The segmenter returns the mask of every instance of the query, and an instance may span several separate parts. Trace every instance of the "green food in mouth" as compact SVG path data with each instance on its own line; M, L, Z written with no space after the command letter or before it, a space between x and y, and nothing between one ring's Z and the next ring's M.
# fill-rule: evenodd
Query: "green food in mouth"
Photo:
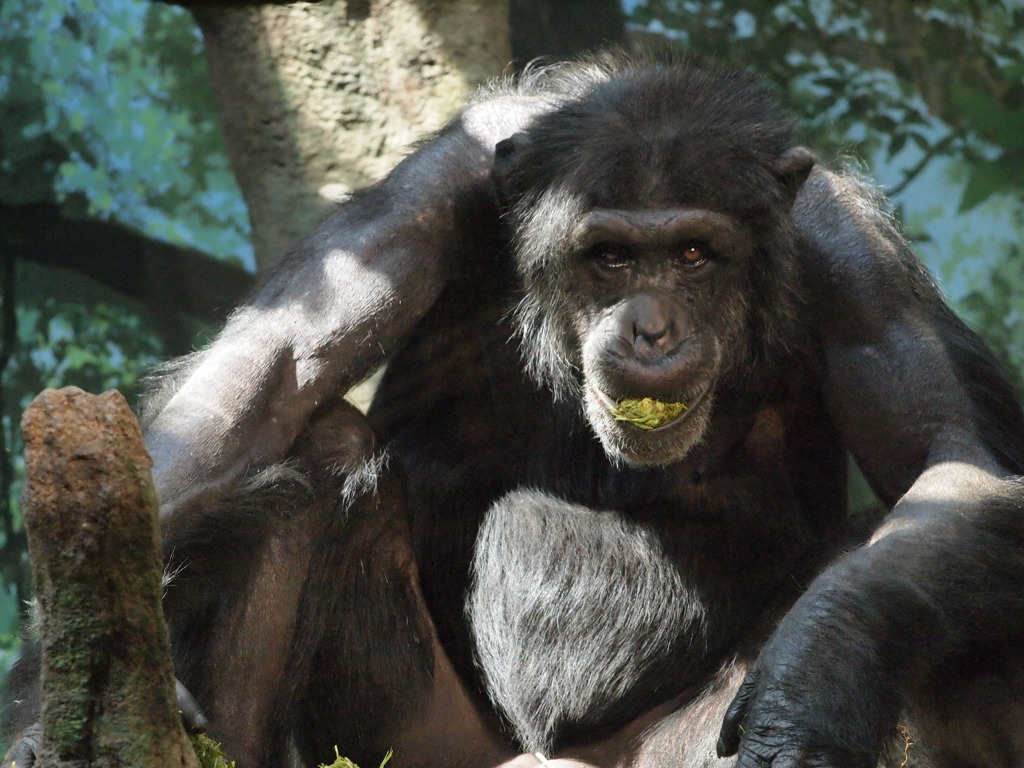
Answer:
M615 420L628 423L640 429L651 430L668 423L680 416L688 408L687 404L679 402L669 403L656 400L652 398L634 399L625 398L617 401L610 409Z

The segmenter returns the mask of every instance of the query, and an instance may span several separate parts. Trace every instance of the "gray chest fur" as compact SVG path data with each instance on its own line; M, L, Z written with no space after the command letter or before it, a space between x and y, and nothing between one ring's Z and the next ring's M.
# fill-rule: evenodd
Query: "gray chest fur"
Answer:
M564 730L596 725L631 694L675 653L706 643L703 607L651 531L612 512L600 512L531 491L515 491L490 508L477 540L468 609L478 660L491 699L509 721L524 749L546 751Z

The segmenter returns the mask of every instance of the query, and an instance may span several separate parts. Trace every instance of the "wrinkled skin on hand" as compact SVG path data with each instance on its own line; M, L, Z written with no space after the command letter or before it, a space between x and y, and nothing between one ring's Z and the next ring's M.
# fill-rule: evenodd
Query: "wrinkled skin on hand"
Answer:
M825 576L794 605L763 648L726 712L717 750L721 758L739 753L738 768L770 765L776 768L858 768L875 765L887 736L893 734L902 705L898 682L890 672L894 665L907 666L902 646L882 646L887 622L847 588L843 581ZM916 606L923 611L929 607L923 603Z
M42 723L35 723L23 731L14 742L4 757L2 764L5 768L9 766L13 768L31 768L35 763L41 745L42 735Z

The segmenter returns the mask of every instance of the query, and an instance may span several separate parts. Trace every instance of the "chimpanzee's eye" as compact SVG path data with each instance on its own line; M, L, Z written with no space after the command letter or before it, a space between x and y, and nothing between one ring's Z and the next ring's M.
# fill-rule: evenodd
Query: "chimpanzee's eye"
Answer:
M685 264L693 266L704 263L709 258L709 252L707 248L699 243L685 243L682 247L681 255Z
M628 266L631 261L631 255L628 248L620 244L612 243L601 243L588 250L588 258L602 268L611 269L619 269Z

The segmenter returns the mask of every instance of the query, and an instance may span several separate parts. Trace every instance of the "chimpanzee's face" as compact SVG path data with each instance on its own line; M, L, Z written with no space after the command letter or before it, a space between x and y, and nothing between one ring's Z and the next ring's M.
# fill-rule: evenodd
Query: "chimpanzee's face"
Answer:
M495 187L505 207L524 295L516 316L528 366L560 396L579 398L587 418L610 456L635 464L664 464L681 459L706 433L716 395L727 378L763 368L764 351L772 345L785 346L793 311L790 301L797 279L788 212L814 161L810 151L792 146L789 125L762 103L705 88L699 76L690 84L655 74L629 91L598 89L577 105L570 104L497 145L494 170Z
M574 395L582 397L585 414L609 455L633 464L664 464L680 459L700 440L708 426L718 378L738 347L746 348L742 335L747 327L747 271L755 252L753 238L740 222L725 214L694 208L631 210L601 208L577 212L563 252L528 275L530 296L523 304L524 322L535 330L523 336L528 352L543 359L555 356L576 368Z
M578 222L563 278L571 275L578 302L573 311L574 344L582 374L585 414L609 454L634 464L663 464L683 457L707 430L724 351L742 343L738 336L745 328L746 305L742 291L746 267L753 254L753 242L741 224L725 215L706 210L681 208L639 211L598 209L587 212Z

